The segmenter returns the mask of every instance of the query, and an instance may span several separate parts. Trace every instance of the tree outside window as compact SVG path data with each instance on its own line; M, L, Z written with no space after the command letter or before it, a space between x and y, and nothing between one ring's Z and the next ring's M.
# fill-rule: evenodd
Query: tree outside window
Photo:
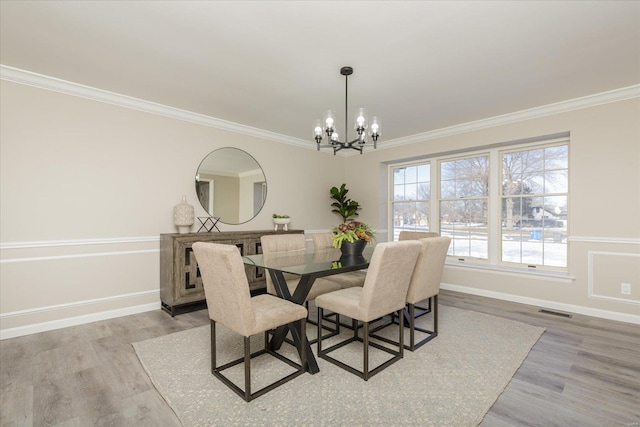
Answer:
M424 164L398 167L393 169L393 189L392 212L393 221L392 224L394 240L397 240L401 230L422 231L429 231L430 191L431 193L430 180L430 164L426 163Z
M449 248L449 255L464 259L469 258L488 259L488 207L489 185L489 155L478 156L444 161L440 161L440 235L451 237L452 241Z
M529 266L567 267L567 206L568 184L568 144L527 150L505 152L501 153L502 163L502 186L501 190L502 202L501 258L502 262L525 264Z

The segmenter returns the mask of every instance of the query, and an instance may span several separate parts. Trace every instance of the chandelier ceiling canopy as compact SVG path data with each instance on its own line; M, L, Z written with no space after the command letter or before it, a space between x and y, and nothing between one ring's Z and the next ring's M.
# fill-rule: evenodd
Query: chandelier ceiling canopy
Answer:
M347 132L348 114L348 76L353 74L353 67L345 66L340 69L340 74L345 77L345 131L344 136L345 142L341 142L336 128L336 116L335 112L330 110L325 113L324 121L316 120L313 127L314 137L319 152L321 148L333 148L334 154L343 149L353 149L358 151L362 154L368 135L373 142L374 149L377 148L377 141L381 131L379 117L373 116L369 122L366 110L363 108L358 109L356 116L354 127L358 135L354 140L349 141ZM322 145L323 136L325 132L328 139L328 144Z

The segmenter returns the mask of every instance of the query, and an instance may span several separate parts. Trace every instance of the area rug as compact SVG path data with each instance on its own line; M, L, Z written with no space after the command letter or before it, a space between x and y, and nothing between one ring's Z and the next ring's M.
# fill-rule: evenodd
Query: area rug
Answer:
M441 305L439 312L439 336L414 352L406 351L403 358L366 382L328 362L318 358L320 372L314 375L305 374L247 404L210 373L210 338L208 325L133 344L141 363L159 392L185 426L273 425L282 426L473 426L478 425L505 388L545 329L480 313ZM292 371L289 366L265 354L251 363L255 380L253 390L258 390L264 382L279 378ZM218 364L242 356L242 338L222 326L218 326ZM359 342L341 349L344 354L335 356L357 366L362 364L362 348ZM387 356L385 352L371 352L371 366L375 367ZM280 351L297 361L297 355L291 346L284 344ZM242 364L236 373L228 373L237 384L242 385ZM252 352L262 347L262 339L258 336L252 343ZM431 320L426 317L419 319L423 327L430 327ZM315 326L309 325L308 334L315 337ZM390 326L385 333L397 335L397 330ZM346 330L340 337L347 337L350 332Z

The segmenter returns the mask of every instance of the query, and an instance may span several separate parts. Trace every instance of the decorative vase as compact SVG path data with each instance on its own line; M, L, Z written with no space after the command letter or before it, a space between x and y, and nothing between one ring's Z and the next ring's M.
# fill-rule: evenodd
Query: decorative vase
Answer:
M189 232L191 227L194 222L194 207L186 202L186 195L182 195L182 202L174 207L174 223L177 227L180 234L184 234Z
M341 251L344 256L352 256L350 257L362 256L363 252L367 245L367 241L363 240L357 240L352 243L347 241L343 241L340 248Z

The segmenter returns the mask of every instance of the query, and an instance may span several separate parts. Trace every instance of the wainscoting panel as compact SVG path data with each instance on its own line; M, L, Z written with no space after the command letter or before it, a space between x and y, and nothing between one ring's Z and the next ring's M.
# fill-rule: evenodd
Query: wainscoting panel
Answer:
M1 339L146 311L159 308L159 237L145 238L96 239L38 242L4 243L1 248L0 271L1 294L0 303Z
M588 290L590 298L600 299L640 305L640 254L622 252L588 251ZM630 294L622 294L622 283L628 284L630 290Z

